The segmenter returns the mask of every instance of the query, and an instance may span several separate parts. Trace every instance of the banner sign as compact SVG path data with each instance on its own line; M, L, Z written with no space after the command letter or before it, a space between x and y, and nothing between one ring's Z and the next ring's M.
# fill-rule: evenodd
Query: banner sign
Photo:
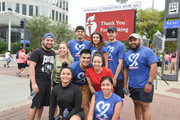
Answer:
M136 3L122 4L114 6L109 6L95 7L84 8L83 11L83 12L87 13L92 12L90 13L95 12L104 12L111 11L126 10L133 9L137 9L141 7L141 2L134 2Z
M108 12L90 13L86 13L86 39L89 40L90 40L91 36L92 33L96 31L100 32L103 36L104 40L108 40L107 33L107 28L110 26L115 26L117 30L117 40L124 41L128 41L128 36L134 32L135 24L135 10L124 10L122 11L114 11Z

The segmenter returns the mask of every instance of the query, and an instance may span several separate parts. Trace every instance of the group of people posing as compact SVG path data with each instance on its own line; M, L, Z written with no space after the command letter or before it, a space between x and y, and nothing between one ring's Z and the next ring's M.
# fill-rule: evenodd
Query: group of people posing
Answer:
M49 119L54 120L60 118L64 120L116 120L120 119L120 115L123 105L122 97L124 99L123 88L127 89L130 93L130 97L133 99L135 107L135 116L137 120L141 120L141 116L145 120L151 120L150 105L153 98L153 81L155 77L157 66L157 60L156 56L152 50L141 45L141 39L138 34L132 33L129 37L129 44L130 50L125 54L125 46L118 40L116 40L117 32L116 28L110 25L107 29L107 35L110 40L106 43L104 42L103 37L100 32L94 32L91 36L90 42L84 39L85 31L84 26L77 26L75 30L76 39L72 40L67 43L63 41L59 45L59 50L52 50L55 38L52 33L47 33L44 35L42 40L43 46L34 50L33 51L30 58L30 64L29 69L32 91L36 94L33 98L31 107L29 111L29 120L35 119L40 120L44 106L50 106L49 111ZM68 115L63 116L64 111L69 111Z

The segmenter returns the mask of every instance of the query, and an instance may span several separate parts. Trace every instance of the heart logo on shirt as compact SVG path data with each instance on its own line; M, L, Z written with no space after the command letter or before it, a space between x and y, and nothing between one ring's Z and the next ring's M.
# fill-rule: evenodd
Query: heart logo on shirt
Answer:
M134 53L130 55L128 59L131 63L132 61L132 64L128 65L132 67L134 66L137 66L138 64L137 60L140 54L141 53L136 53L135 55Z
M109 110L110 106L110 103L104 103L104 101L99 101L96 106L97 110L98 110L99 114L97 114L98 117L102 117L103 115L103 118L108 118L108 117L105 113Z
M75 54L80 54L80 51L85 48L85 44L81 44L81 45L77 43L75 46L75 49L79 52Z
M108 58L112 58L112 54L110 54L114 51L114 47L109 46L107 47L108 53Z

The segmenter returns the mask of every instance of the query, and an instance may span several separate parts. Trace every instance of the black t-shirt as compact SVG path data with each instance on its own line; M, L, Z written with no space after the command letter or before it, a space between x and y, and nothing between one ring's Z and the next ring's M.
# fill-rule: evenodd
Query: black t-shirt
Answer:
M64 109L68 108L69 114L66 118L68 120L74 115L82 111L81 105L82 103L82 95L81 91L79 87L72 83L68 84L66 87L62 87L61 83L57 85L53 88L50 102L49 119L50 120L54 120L54 113L56 108L57 102L58 104L58 105L61 111L61 116L63 113Z
M53 65L55 61L55 55L54 51L50 50L52 51L47 51L45 50L41 47L42 48L38 48L34 50L33 51L30 57L30 60L38 64L36 65L35 70L35 76L37 84L50 84L51 82L50 77L51 79L51 73L53 69Z

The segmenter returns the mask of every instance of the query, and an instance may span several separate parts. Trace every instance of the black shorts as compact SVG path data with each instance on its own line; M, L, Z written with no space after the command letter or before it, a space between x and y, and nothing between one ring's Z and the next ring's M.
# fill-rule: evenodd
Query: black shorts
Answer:
M133 88L129 86L130 93L130 97L134 100L138 100L145 103L151 103L153 99L154 87L153 85L152 87L152 91L149 93L145 93L144 88Z
M75 115L79 116L81 120L85 120L85 116L84 111L82 111L76 114Z
M122 79L118 79L120 80L117 80L116 86L114 88L114 93L115 93L121 97L122 98L124 98L124 95L123 90L124 84Z
M25 68L25 64L23 63L18 63L18 69Z
M44 106L49 106L50 102L50 92L51 88L50 84L38 84L39 89L39 93L36 94L34 98L33 96L32 103L31 108L37 107L36 108L36 109L40 109Z

